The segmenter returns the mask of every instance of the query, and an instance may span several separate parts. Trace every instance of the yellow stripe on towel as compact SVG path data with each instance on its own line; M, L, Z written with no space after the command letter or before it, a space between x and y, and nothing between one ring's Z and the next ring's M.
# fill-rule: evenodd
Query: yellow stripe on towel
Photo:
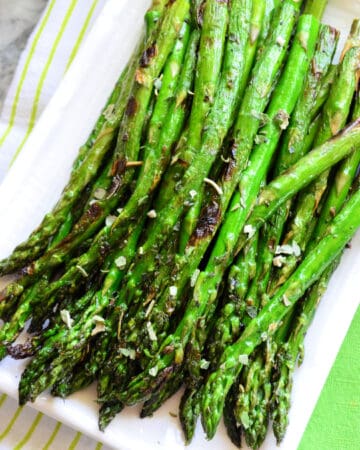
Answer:
M28 441L29 441L37 427L43 416L43 414L42 413L38 413L32 424L27 432L21 441L15 446L13 450L21 450Z
M35 51L41 36L49 19L52 10L57 0L52 0L49 5L45 14L35 35L23 68L16 91L10 115L9 123L4 133L0 139L0 146L4 143L7 137L14 126L20 95L30 64L35 53Z
M79 35L70 55L65 71L67 71L76 55L79 49L81 43L84 37L95 9L97 5L99 0L94 0L87 15L84 23L80 31Z
M68 9L52 47L47 61L42 72L35 92L35 96L32 108L29 122L27 130L25 135L21 143L17 149L11 161L10 165L12 165L14 161L21 151L34 126L38 110L39 102L42 91L43 86L52 62L59 44L74 10L78 0L72 0L72 1Z
M82 436L83 435L79 432L78 431L75 437L68 448L68 450L74 450L76 447L79 441Z
M48 450L52 447L50 447L55 439L62 425L60 422L57 422L51 435L49 439L46 443L44 447L43 446L43 450Z
M2 440L8 435L17 419L21 412L23 408L24 407L21 407L17 409L14 415L5 429L0 435L0 441Z

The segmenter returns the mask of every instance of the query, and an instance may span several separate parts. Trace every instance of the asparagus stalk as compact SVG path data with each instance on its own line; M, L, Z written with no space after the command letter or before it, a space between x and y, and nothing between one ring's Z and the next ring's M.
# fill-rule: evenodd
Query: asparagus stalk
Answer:
M258 42L257 54L257 58L259 58L263 52L266 47L267 43L267 39L268 39L271 33L271 29L273 20L274 20L274 16L277 12L278 8L281 7L281 0L269 0L266 1L264 18Z
M135 91L129 101L127 111L119 132L118 144L114 157L117 162L113 166L111 196L115 195L120 188L131 181L132 175L127 176L127 170L122 178L120 173L115 173L123 167L126 160L120 158L121 151L131 161L136 160L136 155L139 149L139 142L141 131L141 126L151 94L155 79L160 73L168 55L171 51L180 29L188 12L189 5L186 0L179 0L170 6L161 25L157 41L147 48L140 61L141 67L137 70ZM62 281L49 288L52 295L60 287L68 283L69 278L73 287L79 280L79 271L76 267L82 266L82 273L89 273L97 262L107 254L124 232L123 216L120 214L112 227L106 226L98 234L88 252L82 255L75 267L71 267ZM7 287L0 297L15 296L22 292L24 287L34 279L44 266L48 268L49 262L48 258L44 258L27 267L23 276L16 282ZM55 252L51 256L55 264L58 260ZM130 134L124 141L125 134ZM145 56L150 52L152 57Z
M205 372L209 365L209 361L201 358L203 354L208 332L212 327L207 322L206 315L198 320L196 327L193 328L189 342L185 350L184 363L186 371L186 388L180 403L180 419L187 443L191 441L195 431L196 424L200 414L200 404L204 380ZM165 385L171 381L166 380ZM179 369L175 367L175 373ZM210 305L210 310L212 309Z
M190 115L188 127L186 131L186 138L183 136L173 158L172 163L169 169L166 173L161 186L159 198L155 201L156 209L162 209L170 200L174 195L176 185L181 179L186 167L190 165L197 150L201 144L202 130L205 118L213 105L216 90L221 72L224 50L225 38L228 26L229 14L227 2L219 2L216 0L207 0L204 5L201 29L201 35L195 81L193 102Z
M358 150L352 154L341 162L340 166L336 171L334 180L328 192L314 231L314 238L309 244L309 249L316 241L316 237L322 236L332 218L342 207L357 173L360 162L360 151ZM360 97L359 90L357 90L355 100L355 106L352 115L353 120L360 118Z
M248 241L244 249L240 253L236 262L231 267L227 281L227 288L225 300L218 314L208 340L206 347L206 351L211 367L215 364L218 356L229 343L231 343L240 336L242 329L242 318L246 310L248 314L252 314L250 305L246 306L243 301L248 290L249 283L255 275L256 271L256 263L258 252L258 233L255 233L254 237Z
M330 66L336 47L339 35L335 30L327 26L322 26L320 32L317 48L301 95L290 121L290 125L286 133L276 161L274 173L276 177L288 168L309 151L313 143L313 133L309 133L309 129L317 123L313 121L326 100L334 75L334 69ZM276 250L282 235L284 226L291 206L291 200L277 210L276 214L264 228L261 234L259 255L261 255L257 263L256 274L250 288L249 294L245 303L249 305L253 301L255 307L259 307L266 292Z
M234 415L237 422L243 429L246 442L252 448L259 448L262 444L266 436L271 409L271 400L273 389L272 382L275 359L279 344L283 341L287 334L293 319L293 311L291 311L285 318L281 327L271 339L267 339L265 343L261 346L250 361L248 365L244 367L240 375L241 383L235 383L238 389L237 399L234 408ZM245 322L249 323L250 319Z
M186 284L194 274L216 230L220 223L224 208L220 208L218 202L220 201L226 206L231 189L229 185L235 183L229 180L230 176L237 178L234 172L239 171L246 159L242 154L249 152L259 124L258 114L253 111L261 111L266 106L268 98L263 96L263 92L259 92L256 86L266 86L265 91L269 94L286 51L284 47L276 43L278 36L288 42L297 11L292 4L285 2L276 19L276 24L268 48L253 70L254 76L246 91L235 127L234 136L242 136L233 145L233 155L240 155L238 163L231 161L224 177L228 185L228 192L223 194L215 202L211 202L199 220L199 224L190 241L183 257L179 257L172 278L173 285L177 290L176 294L172 294L172 286L168 286L162 295L159 305L163 305L170 297L178 304ZM217 142L219 138L218 128L219 122L224 116L224 107L216 111L215 105L209 118L218 118L218 122L206 128L204 137L205 147L212 142L210 137ZM184 175L184 189L188 187L189 178L185 181L190 172L197 178L194 182L199 182L199 170L198 165L194 163ZM164 218L170 226L170 219L173 220L176 209L173 204L171 216L169 212ZM142 274L146 268L148 259L144 257L143 264L139 264L137 270ZM155 232L157 226L164 223L158 220L152 230L152 236L159 236L160 230ZM207 154L206 161L202 157L202 167L211 158ZM219 104L223 105L224 95L219 96ZM229 85L225 77L224 81L227 90ZM145 242L151 246L151 239ZM208 150L218 147L211 145ZM133 281L131 288L137 285ZM160 343L164 336L157 341ZM222 94L222 89L218 91ZM244 116L248 120L243 120Z
M217 369L212 372L205 386L202 405L202 422L208 437L213 437L222 414L226 394L236 379L242 367L247 364L248 357L261 342L264 336L272 336L280 326L284 317L296 303L310 286L314 283L339 255L346 244L360 225L360 190L350 198L348 203L333 221L329 227L326 235L306 257L293 274L266 305L256 318L251 321L238 341L226 349L221 357Z
M0 273L4 274L12 272L22 267L31 260L33 260L42 253L51 238L65 221L69 213L77 202L83 190L91 181L96 174L104 157L108 153L119 130L119 125L124 113L138 62L138 57L143 51L146 43L141 40L136 51L121 75L91 134L85 144L80 148L78 156L73 165L73 169L68 183L64 189L61 197L51 212L46 215L41 223L25 242L19 245L9 257L0 262Z
M343 130L336 136L321 146L313 150L303 157L295 164L284 173L276 178L270 183L260 192L257 203L250 215L246 223L246 232L241 233L236 244L236 254L242 249L248 240L249 231L251 230L251 234L261 227L277 210L281 205L318 177L321 173L335 165L340 161L351 154L358 147L359 129L360 121L356 120Z
M106 331L106 320L101 316L108 306L121 281L127 267L127 262L135 252L138 238L144 222L140 222L139 226L129 239L127 245L116 254L115 260L103 284L102 289L94 294L90 290L84 297L81 312L81 316L77 322L69 315L67 326L55 327L50 337L43 342L41 349L23 373L19 386L19 397L22 405L29 400L34 401L41 392L58 381L66 374L70 372L77 363L86 354L89 339L96 333ZM46 354L45 362L43 355Z
M154 31L163 14L166 6L168 2L167 0L153 0L151 6L147 11L145 15L146 30L147 36L151 35Z
M215 94L221 70L222 60L224 53L224 47L229 17L229 8L226 2L218 2L215 0L207 0L204 7L201 35L198 61L195 79L194 95L189 122L189 130L187 142L187 149L192 155L201 144L203 122L211 107L213 106ZM229 33L233 32L229 29Z
M78 364L73 367L72 371L64 375L52 386L51 393L53 396L58 397L65 399L72 394L89 386L94 381L94 377L89 376L85 369L85 365L88 359L84 359L86 360L81 360Z
M188 444L192 441L195 431L196 424L198 419L200 415L200 402L202 391L203 386L199 383L186 388L182 396L179 408L179 416L185 439L186 444Z
M239 391L234 408L234 414L238 424L243 428L243 433L246 437L246 441L250 448L257 448L257 446L253 446L254 442L249 441L248 436L254 433L256 439L259 431L254 426L254 417L256 413L255 409L258 405L259 401L257 397L263 393L261 389L261 377L264 369L262 354L254 357L254 360L250 361L248 366L243 369L242 377L244 380L243 384L239 384ZM264 352L264 350L261 346L260 353Z
M360 58L360 21L354 21L348 41L346 45L343 59L336 79L330 92L330 95L324 107L322 125L315 141L315 146L320 145L331 137L337 134L344 126L348 118L354 93L357 87L358 77L358 70ZM322 175L300 194L295 210L294 215L282 244L298 245L303 253L311 235L309 231L310 223L328 184L329 170ZM297 263L298 257L294 255L285 256L283 265L275 275L271 283L270 293L284 282L284 281L294 269Z
M200 28L202 26L203 20L203 10L204 4L203 0L191 0L191 17L193 22L195 26Z
M327 5L328 1L307 0L306 4L305 5L303 13L306 14L311 14L317 17L321 18L323 15Z
M314 50L319 25L318 21L311 16L304 16L300 19L297 37L303 36L305 29L309 38L304 50L303 44L296 40L292 49L283 77L275 91L268 113L271 121L265 128L268 141L254 150L256 157L251 159L247 181L249 184L252 177L261 169L266 171L266 164L270 163L272 153L275 148L281 133L281 128L276 120L281 103L285 115L294 108L299 92L299 86L303 84L304 75ZM231 257L231 242L235 240L234 231L237 227L230 221L231 228L224 228L231 231L232 236L226 236L220 234L216 242L205 270L200 274L195 285L193 297L185 313L185 318L193 309L194 303L212 305L217 297L217 291L222 277ZM191 327L181 331L182 338L180 345L185 349ZM226 197L226 189L228 189L228 195L232 193L228 186L234 181L222 184L228 187L223 190ZM293 96L289 95L289 86L294 87ZM198 317L191 312L191 320L196 321ZM254 200L249 194L248 202L252 204ZM299 72L294 71L294 67L301 67ZM283 100L286 94L288 104ZM180 322L179 331L182 327L183 321ZM237 210L233 211L238 219ZM228 216L226 217L225 224L227 224ZM236 224L242 223L239 219ZM247 174L245 170L243 177ZM266 153L268 159L266 163ZM245 135L241 136L243 140Z
M288 412L290 408L290 396L292 385L292 376L297 360L301 360L300 356L303 352L303 340L315 314L318 305L326 289L332 274L335 270L339 262L339 257L324 273L318 282L314 284L305 297L302 302L298 316L288 341L287 340L279 351L278 362L278 379L273 397L273 414L272 412L274 433L279 443L283 439L288 423ZM311 241L305 251L308 253L325 234L333 216L342 208L346 198L349 194L350 187L354 180L360 162L359 151L356 151L343 161L337 169L335 175L335 183L331 186L326 198ZM353 119L358 119L360 111L359 108L360 104L358 92L357 94L353 114Z
M229 299L239 305L246 295L250 283L253 279L256 273L259 234L255 233L254 237L249 241L243 251L239 256L236 262L232 266L229 273L228 282L228 293Z
M226 398L223 413L223 417L225 426L229 437L232 443L237 447L241 448L241 444L242 430L239 426L234 415L234 409L236 401L236 393L234 389L235 385L233 385L228 394Z
M238 93L239 97L239 102L241 101L250 72L252 68L255 53L258 45L258 41L262 36L263 28L262 28L266 5L267 2L261 1L253 2L250 23L250 38L246 47L244 56L245 64L242 86ZM193 204L187 213L182 222L180 234L179 253L182 254L185 250L187 244L196 226L197 221L200 214L201 208L204 198L204 185L193 199ZM238 34L238 27L240 22L244 28L245 21L249 20L248 17L240 16L237 23L236 20L236 14L230 14L229 34L232 38ZM242 10L245 11L245 8L251 8L250 4L247 6L243 0ZM239 7L239 11L241 14L241 7Z
M182 371L177 371L171 379L171 383L167 383L165 389L161 388L158 392L153 393L151 397L145 402L140 413L140 417L143 418L150 416L158 409L163 405L166 400L179 390L183 382L184 375Z
M288 424L288 414L290 407L290 400L292 385L293 373L297 362L301 363L303 351L303 342L307 331L312 321L319 303L327 288L330 279L339 262L339 256L324 272L320 279L310 288L300 306L294 326L289 338L283 344L278 351L276 358L277 374L273 391L271 403L272 411L271 416L273 423L273 430L278 443L283 440Z
M184 176L183 187L167 206L162 209L148 232L149 237L141 247L142 253L138 258L134 270L129 276L125 296L131 299L134 291L134 287L137 287L143 278L145 272L151 273L151 268L156 267L156 253L150 251L157 239L156 248L159 249L169 232L176 223L183 208L182 201L184 190L189 191L190 198L198 193L197 185L202 185L202 179L195 167L202 166L206 154L206 160L210 159L212 153L220 147L225 136L231 126L237 103L239 90L243 79L244 53L249 37L249 30L238 26L242 23L234 20L232 27L237 39L227 41L225 52L224 68L214 105L205 123L204 130L203 144L193 163ZM247 2L244 10L240 2L236 2L231 10L233 19L239 17L239 7L241 14L245 13L244 19L250 16L251 12ZM184 181L191 170L194 185ZM166 296L161 302L161 306L170 297ZM170 226L163 228L164 221ZM249 24L248 18L243 24Z
M276 209L280 205L324 171L352 152L360 143L360 121L356 121L335 138L322 146L314 150L304 157L283 175L274 180L260 195L257 206L252 213L251 227L256 230ZM206 273L200 273L195 286L202 286L203 290L192 297L191 301L187 307L184 315L174 333L168 336L162 343L159 351L149 363L147 369L131 381L127 390L118 397L131 404L147 396L151 386L156 388L160 380L174 369L183 360L184 352L184 347L197 319L203 316L211 304L209 301L210 295L214 295L214 292L207 290L207 284L204 285ZM236 248L241 249L246 240L241 235ZM201 292L207 293L205 300L200 302ZM156 372L158 377L151 375Z
M188 92L191 88L196 60L197 44L199 36L199 32L195 29L192 33L185 61L178 88L178 93L174 100L174 105L166 122L170 124L169 129L163 132L165 136L162 142L166 142L166 139L174 141L174 135L178 135L174 130L174 125L179 121L183 123L185 115L183 107L188 96ZM95 351L94 358L91 359L87 370L92 374L96 373L107 355L108 355L107 348L109 340L105 337L99 349ZM102 428L107 422L107 418L113 409L117 409L117 405L112 401L108 406L104 406L102 410L106 417L102 417L101 422ZM112 362L107 365L111 371L117 371L120 366L120 372L124 371L121 361L116 361L119 357L118 354L115 362L109 357ZM127 296L119 295L118 303L127 302ZM107 379L109 376L106 369L101 376ZM105 388L101 390L100 398L104 397ZM121 359L125 365L124 357ZM169 149L172 144L168 143ZM160 144L159 148L165 147ZM103 384L107 384L104 380Z

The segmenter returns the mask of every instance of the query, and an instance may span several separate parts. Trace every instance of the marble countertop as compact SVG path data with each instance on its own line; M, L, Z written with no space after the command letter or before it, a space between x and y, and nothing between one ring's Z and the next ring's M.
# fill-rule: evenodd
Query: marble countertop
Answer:
M26 44L27 40L39 18L48 0L0 0L0 111L6 93L17 65L20 55Z

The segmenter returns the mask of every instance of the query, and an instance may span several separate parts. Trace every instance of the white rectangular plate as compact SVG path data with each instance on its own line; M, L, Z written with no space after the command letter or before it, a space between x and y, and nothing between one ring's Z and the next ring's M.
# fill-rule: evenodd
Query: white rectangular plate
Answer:
M144 13L151 0L109 0L79 54L35 128L21 154L0 187L1 220L0 225L0 258L6 257L18 243L25 239L55 202L67 180L72 163L79 147L85 140L118 76L132 52L140 33ZM351 250L347 250L339 268L333 278L306 339L306 358L301 368L296 371L289 429L281 448L285 450L296 449L314 406L359 302L359 296L356 284L360 268L360 233L353 241ZM144 449L184 449L184 445L178 419L170 416L170 412L177 413L179 395L168 401L152 419L138 419L138 408L127 409L116 418L103 434L97 430L97 409L95 391L93 387L76 394L65 401L44 394L34 403L33 407L115 448L126 450ZM353 18L360 15L360 0L330 0L324 20L341 30L343 34L340 49L349 29ZM17 398L17 386L24 363L6 358L0 365L0 390ZM195 438L189 449L233 449L222 425L212 442L206 442L199 424ZM262 448L268 450L278 448L270 433Z

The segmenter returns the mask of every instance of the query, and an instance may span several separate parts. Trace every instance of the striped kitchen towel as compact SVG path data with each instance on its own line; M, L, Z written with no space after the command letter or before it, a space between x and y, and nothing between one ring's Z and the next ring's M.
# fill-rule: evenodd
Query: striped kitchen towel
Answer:
M106 447L83 435L28 407L18 408L16 401L8 397L4 394L0 396L0 450L76 450L106 450Z
M49 0L40 20L33 32L21 57L13 80L5 100L0 118L0 183L14 159L19 155L38 118L56 89L65 72L75 58L81 44L103 6L106 0Z

